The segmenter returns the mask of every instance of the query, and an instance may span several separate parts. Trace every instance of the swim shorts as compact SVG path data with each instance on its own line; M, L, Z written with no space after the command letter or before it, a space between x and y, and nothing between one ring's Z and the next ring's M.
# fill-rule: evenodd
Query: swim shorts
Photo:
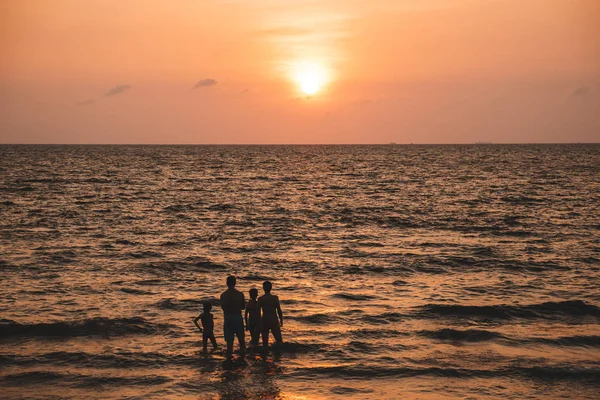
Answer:
M282 340L281 329L277 318L269 317L263 317L260 322L260 330L263 335L268 335L270 329L274 337L277 342L281 342Z
M243 318L241 314L233 314L227 315L227 313L224 317L224 338L226 342L233 342L235 335L244 335L244 323Z

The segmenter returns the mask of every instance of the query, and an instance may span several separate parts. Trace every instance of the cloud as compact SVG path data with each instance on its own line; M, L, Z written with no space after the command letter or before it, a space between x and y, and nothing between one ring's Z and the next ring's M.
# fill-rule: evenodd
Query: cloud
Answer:
M215 85L219 82L217 80L210 78L205 78L207 79L202 79L197 82L192 88L192 89L196 89L206 87L210 87Z
M95 100L91 99L86 99L88 100L84 100L77 103L78 106L87 106L91 105L95 103Z
M571 97L582 97L586 96L591 92L590 88L586 86L583 86L576 89L571 93Z
M104 96L108 97L109 96L113 96L121 94L128 90L132 88L132 86L130 85L117 85L105 93Z

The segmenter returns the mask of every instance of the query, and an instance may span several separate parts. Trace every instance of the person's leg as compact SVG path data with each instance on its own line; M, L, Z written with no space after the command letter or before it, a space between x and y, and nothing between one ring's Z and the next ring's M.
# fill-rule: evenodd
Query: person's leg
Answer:
M218 343L217 345L216 339L213 333L210 338L213 348L216 349L218 348Z
M241 352L245 351L245 333L244 322L242 317L241 314L240 315L235 317L232 321L232 327L236 337L237 337L240 350Z
M203 337L203 351L205 352L207 351L207 347L208 339L207 337Z
M261 333L262 334L263 350L265 350L265 352L268 348L269 336L269 329L267 325L264 325Z
M224 318L224 338L226 342L227 346L226 345L227 350L226 351L228 355L232 354L233 350L234 333L232 329L230 318L226 315Z
M251 329L252 344L254 348L255 347L259 345L258 344L260 334L259 330L257 326L256 326Z
M244 352L246 348L245 341L245 333L243 329L237 332L237 336L239 344L240 350L242 352Z
M277 344L281 344L282 342L281 328L280 328L279 324L275 323L272 327L272 332Z

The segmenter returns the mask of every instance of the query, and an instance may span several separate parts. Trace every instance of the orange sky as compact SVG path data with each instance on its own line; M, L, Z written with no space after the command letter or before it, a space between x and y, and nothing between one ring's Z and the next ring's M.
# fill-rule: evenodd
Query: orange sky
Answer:
M554 142L600 142L600 0L255 0L3 0L0 6L0 143L385 143ZM310 98L301 92L296 70L307 62L323 71L323 86Z

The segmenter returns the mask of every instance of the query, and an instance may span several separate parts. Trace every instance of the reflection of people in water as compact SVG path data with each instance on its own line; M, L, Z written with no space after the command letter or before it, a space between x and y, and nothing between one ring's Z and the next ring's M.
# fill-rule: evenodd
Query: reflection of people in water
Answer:
M268 349L269 331L273 334L277 345L282 344L282 339L280 326L283 326L283 318L279 300L277 296L271 294L272 284L270 281L264 281L263 286L265 294L258 298L258 314L260 318L260 329L262 336L264 350Z
M213 314L211 313L212 305L208 302L203 302L203 312L197 317L193 321L203 335L203 351L207 351L207 346L209 339L211 342L214 349L218 348L218 346L214 334L214 325ZM200 320L202 324L202 328L198 325L198 320Z
M242 317L242 312L245 308L245 301L243 293L235 289L236 279L234 276L228 276L226 281L228 289L221 294L220 298L221 304L224 314L224 337L227 344L227 354L231 354L233 350L233 345L234 337L237 336L241 352L245 351L245 342L244 321Z
M219 394L219 399L281 399L281 391L277 383L277 379L283 371L279 365L279 358L266 356L263 358L252 358L248 359L244 358L228 358L221 363L220 374L220 381L217 387Z
M254 288L249 290L250 299L246 306L245 315L246 330L250 332L251 336L251 346L255 348L258 344L259 334L260 336L259 327L259 320L257 299L258 293L257 289Z

